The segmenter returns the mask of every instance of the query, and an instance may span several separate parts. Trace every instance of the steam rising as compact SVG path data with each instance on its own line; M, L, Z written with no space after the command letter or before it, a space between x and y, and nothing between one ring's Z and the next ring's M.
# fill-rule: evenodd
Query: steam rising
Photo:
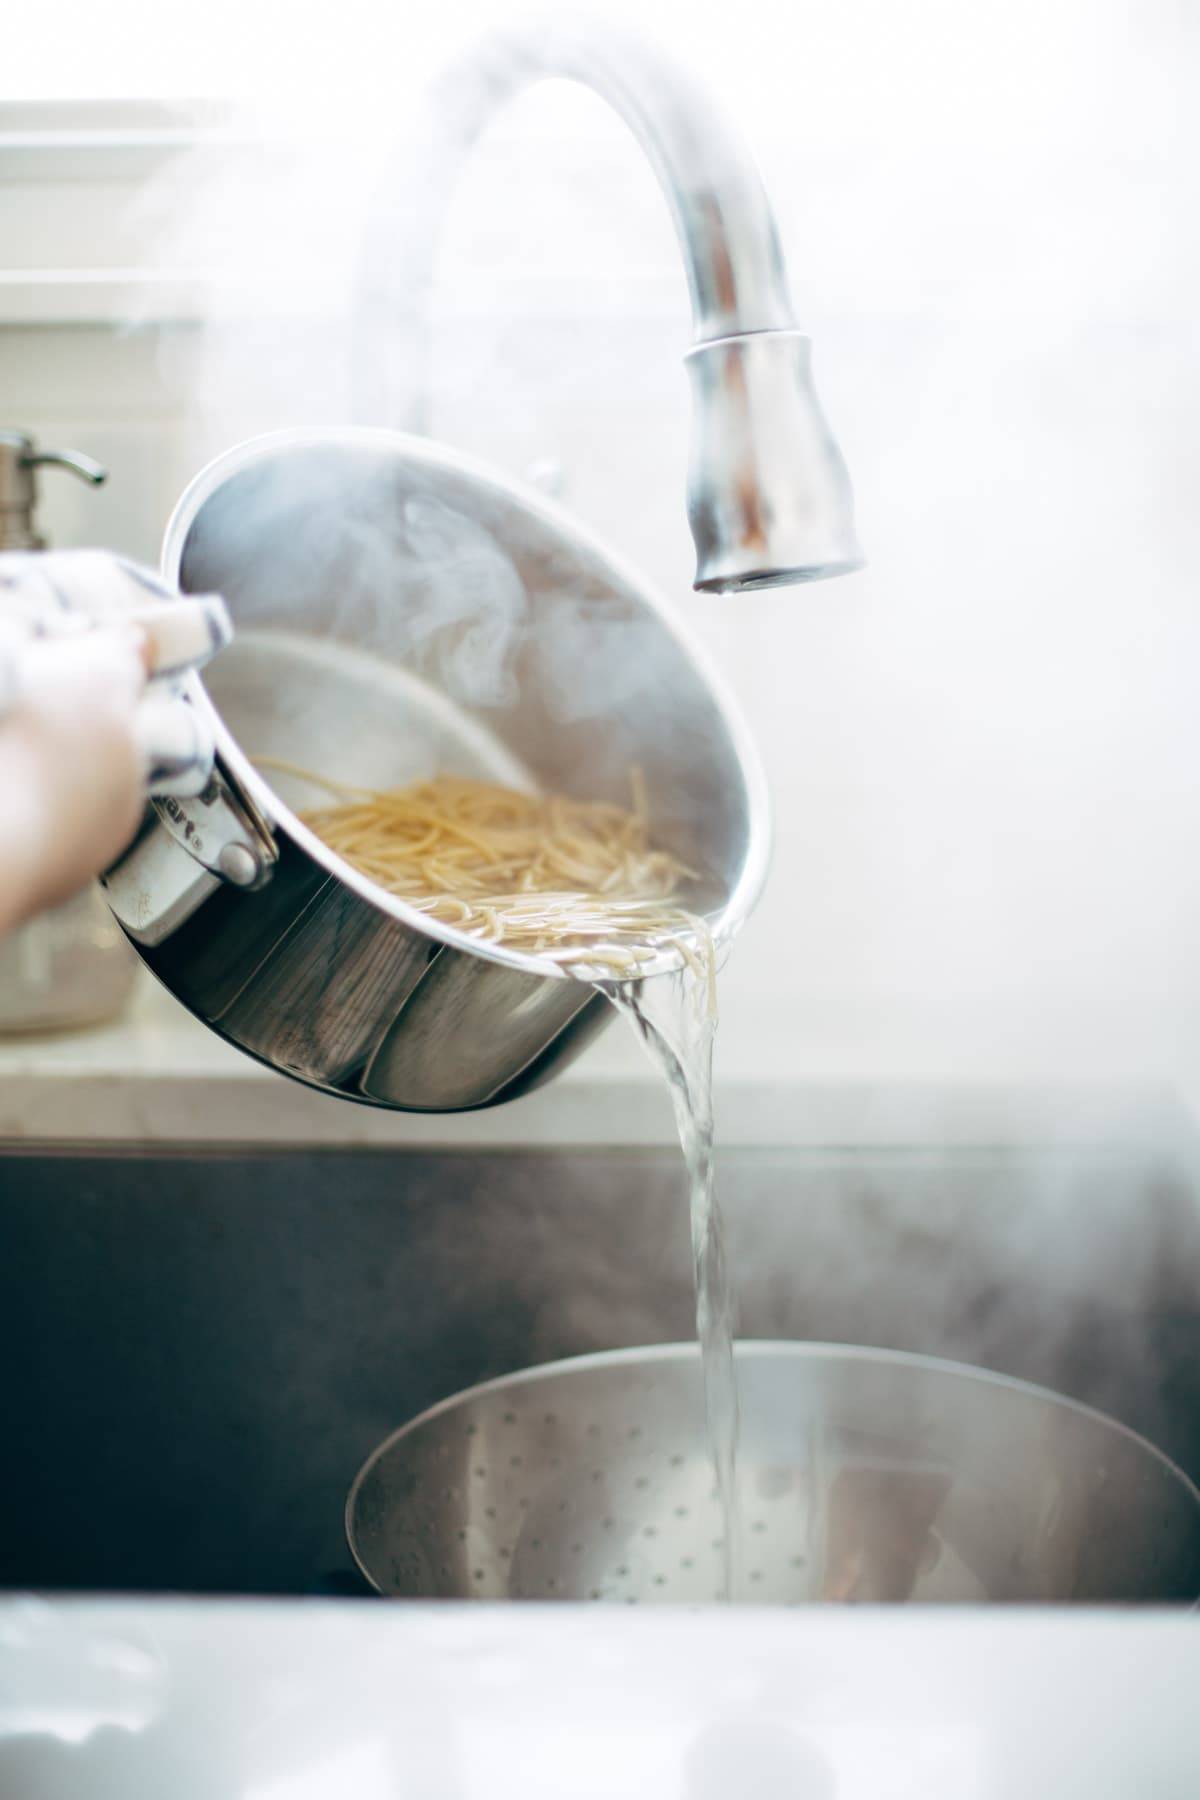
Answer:
M726 9L689 8L688 46L754 131L789 252L800 320L812 330L821 393L851 462L870 570L832 586L729 600L691 596L684 510L686 304L671 235L641 153L586 95L535 94L498 123L465 179L444 247L433 377L437 432L517 474L547 454L566 466L570 505L667 591L740 692L775 790L779 837L771 887L724 976L716 1101L735 1083L808 1078L863 1093L856 1126L868 1143L888 1130L875 1086L921 1082L930 1098L908 1129L938 1143L959 1084L1107 1080L1118 1094L1157 1082L1200 1100L1200 622L1194 469L1200 465L1193 117L1186 109L1200 53L1184 8L1101 4L888 7L879 0L820 1L786 20L765 4L730 43ZM207 325L175 368L190 397L197 455L273 425L347 420L353 260L385 132L380 119L276 143L251 183L234 170L202 192L179 237L221 235L228 255ZM405 517L411 543L431 559L426 623L456 622L446 685L481 708L507 706L529 602L521 581L470 524L433 506ZM547 712L568 719L589 688L596 615L566 593L536 642ZM847 1267L831 1213L814 1254L831 1282L883 1283L879 1338L887 1340L886 1266ZM592 1058L597 1071L635 1067L633 1048L611 1032ZM1003 1280L1025 1277L999 1217L988 1223ZM954 1346L987 1357L987 1322L961 1320ZM1086 1235L1077 1224L1053 1245L1066 1270L1086 1255ZM367 573L378 546L369 504L356 522ZM1088 1271L1140 1292L1143 1267ZM990 1086L980 1102L980 1135L996 1134Z

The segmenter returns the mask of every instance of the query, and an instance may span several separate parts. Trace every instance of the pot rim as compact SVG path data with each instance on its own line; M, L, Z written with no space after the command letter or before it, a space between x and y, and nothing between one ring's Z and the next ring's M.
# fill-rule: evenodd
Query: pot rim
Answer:
M769 792L761 760L740 707L704 648L694 642L653 586L617 553L566 510L535 489L448 445L385 427L341 426L278 429L249 438L214 456L185 486L165 526L161 558L163 577L176 589L187 535L205 503L231 478L284 452L330 446L395 451L468 478L534 515L549 532L580 544L610 575L614 585L632 594L658 621L709 691L722 715L746 792L749 827L746 857L713 934L719 951L733 941L761 896L770 863L772 832ZM228 730L198 675L186 677L187 696L210 719L223 768L276 830L281 829L304 852L368 904L440 944L532 976L554 979L581 979L557 961L476 939L389 894L335 853L284 802ZM684 958L666 950L642 969L647 976L679 969Z

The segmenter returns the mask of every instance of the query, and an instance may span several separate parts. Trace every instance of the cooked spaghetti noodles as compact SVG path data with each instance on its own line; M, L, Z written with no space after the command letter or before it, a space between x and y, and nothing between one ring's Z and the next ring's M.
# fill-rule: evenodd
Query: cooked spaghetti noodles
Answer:
M444 775L403 788L383 790L352 786L264 756L260 766L295 776L332 794L334 803L299 813L302 820L335 852L385 890L440 922L488 943L552 960L586 979L630 978L665 951L675 950L694 971L711 979L711 942L706 924L678 903L679 890L694 874L678 858L651 845L645 788L639 771L631 772L632 807L525 792L476 779Z

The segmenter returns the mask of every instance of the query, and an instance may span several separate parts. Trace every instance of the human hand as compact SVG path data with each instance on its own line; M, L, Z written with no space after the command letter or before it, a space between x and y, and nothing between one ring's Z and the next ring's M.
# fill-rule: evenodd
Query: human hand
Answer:
M198 712L181 698L178 677L229 641L229 621L221 601L176 599L149 573L102 552L0 556L0 931L63 899L113 862L138 827L149 784L157 791L197 792L211 767L212 738Z
M136 711L147 680L145 636L135 628L113 626L64 640L46 639L31 647L23 660L21 697L0 727L0 930L62 901L114 860L135 832L145 806L145 761L138 736Z

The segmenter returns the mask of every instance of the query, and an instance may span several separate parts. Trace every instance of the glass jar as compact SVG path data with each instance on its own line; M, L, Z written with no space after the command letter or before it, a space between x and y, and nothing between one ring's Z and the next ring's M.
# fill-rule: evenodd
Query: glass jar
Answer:
M0 940L0 1033L61 1030L94 1025L116 1017L129 1001L137 970L137 960L96 885L91 883L66 903L34 918Z

